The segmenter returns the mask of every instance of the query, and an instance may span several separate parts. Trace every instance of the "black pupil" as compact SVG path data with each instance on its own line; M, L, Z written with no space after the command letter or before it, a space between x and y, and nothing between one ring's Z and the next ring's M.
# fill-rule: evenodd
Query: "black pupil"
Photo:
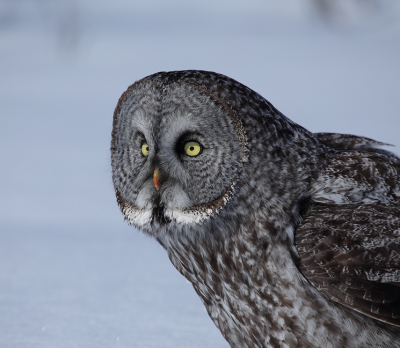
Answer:
M194 151L194 147L192 145L190 148L190 151Z
M146 146L145 149L145 151L148 151L148 146Z

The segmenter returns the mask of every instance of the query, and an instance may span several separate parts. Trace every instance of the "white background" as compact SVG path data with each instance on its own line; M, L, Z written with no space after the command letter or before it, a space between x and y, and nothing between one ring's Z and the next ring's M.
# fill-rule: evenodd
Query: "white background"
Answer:
M337 12L319 12L313 6L318 0L179 1L85 0L0 0L0 331L0 347L64 348L73 347L229 347L209 318L191 286L172 266L161 247L125 223L115 201L110 171L109 149L113 110L122 92L136 80L159 71L192 69L211 70L230 76L261 94L288 117L313 132L324 131L362 135L395 145L394 152L400 153L400 11L396 1L366 1L367 7L358 7L355 1L337 1Z

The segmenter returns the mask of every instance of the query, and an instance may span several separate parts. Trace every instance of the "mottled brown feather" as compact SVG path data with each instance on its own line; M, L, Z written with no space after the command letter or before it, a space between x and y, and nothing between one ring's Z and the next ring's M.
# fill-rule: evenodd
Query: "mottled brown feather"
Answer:
M296 244L300 257L299 268L303 274L313 285L330 298L346 306L377 319L400 327L400 288L392 283L400 282L400 203L395 203L355 205L315 205L304 217L296 232Z

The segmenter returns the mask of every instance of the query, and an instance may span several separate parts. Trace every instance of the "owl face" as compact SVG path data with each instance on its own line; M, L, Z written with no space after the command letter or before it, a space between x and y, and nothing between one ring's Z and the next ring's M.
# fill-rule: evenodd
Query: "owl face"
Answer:
M119 205L125 216L130 222L140 228L155 222L162 224L188 224L199 223L219 212L227 203L233 194L237 177L246 158L246 139L241 122L234 111L216 94L203 87L189 83L172 83L162 87L153 80L144 79L131 86L122 96L115 110L112 139L112 161L113 179Z

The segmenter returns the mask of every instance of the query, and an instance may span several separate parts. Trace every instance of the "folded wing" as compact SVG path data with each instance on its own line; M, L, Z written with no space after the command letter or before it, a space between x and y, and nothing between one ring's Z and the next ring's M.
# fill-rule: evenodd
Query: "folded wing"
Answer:
M351 139L353 144L342 145L342 150L328 162L325 170L316 181L310 191L311 207L304 216L296 232L296 246L300 256L299 269L308 280L319 290L334 301L371 317L400 327L400 159L391 154L377 152L371 147L367 147L350 150L357 139ZM336 143L340 135L334 134ZM374 141L366 138L359 138L363 140Z

